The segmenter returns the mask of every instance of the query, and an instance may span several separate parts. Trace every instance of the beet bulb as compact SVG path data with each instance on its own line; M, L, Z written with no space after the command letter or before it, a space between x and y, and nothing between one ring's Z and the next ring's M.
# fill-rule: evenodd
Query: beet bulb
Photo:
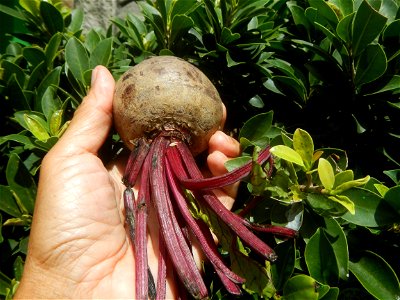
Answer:
M216 213L221 222L226 223L232 232L263 258L274 261L276 256L273 250L252 232L258 229L245 219L226 209L211 190L237 182L250 174L252 162L222 176L204 179L193 157L206 149L211 136L219 129L223 115L223 104L216 89L208 78L197 68L184 60L170 56L160 56L147 59L130 69L120 77L116 85L113 107L115 128L126 145L131 151L122 180L126 187L124 194L125 213L131 242L134 248L136 280L136 299L165 299L166 267L172 265L176 275L190 295L197 299L208 299L208 291L194 260L191 249L190 234L198 240L203 252L212 265L228 292L238 295L242 292L240 286L245 280L233 272L222 260L209 229L203 221L195 219L190 212L187 199L188 193ZM156 284L147 263L147 235L148 211L152 205L155 209L159 226L160 257ZM271 158L268 147L259 153L258 163L262 164ZM294 233L292 229L283 228L277 232L281 235L292 237ZM137 183L139 187L137 197L133 192L132 188Z

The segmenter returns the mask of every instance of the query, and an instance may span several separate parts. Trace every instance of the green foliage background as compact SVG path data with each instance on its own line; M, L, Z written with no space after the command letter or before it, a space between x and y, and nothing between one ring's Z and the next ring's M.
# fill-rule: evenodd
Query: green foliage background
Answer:
M270 178L255 164L252 178L243 189L235 208L239 212L247 208L247 218L258 223L288 225L300 231L299 239L285 241L266 236L282 259L271 265L253 259L239 241L236 249L220 249L228 252L231 267L251 280L243 287L247 298L322 299L354 299L369 297L392 300L400 296L398 276L400 272L398 257L400 213L399 165L400 161L400 2L396 0L292 0L177 0L137 1L142 15L129 15L124 19L114 18L107 30L94 29L83 33L82 23L85 16L81 10L70 11L60 1L20 0L17 6L11 1L0 3L0 15L16 25L1 34L0 73L0 211L0 269L0 295L10 299L21 277L27 246L41 159L64 132L74 111L89 88L91 71L98 63L108 67L116 79L129 67L152 55L175 55L194 63L208 75L220 92L228 111L227 131L239 139L246 155L254 156L253 149L272 144L276 161ZM116 135L111 134L102 154L106 160L121 147ZM216 279L211 274L207 276L213 298L227 298ZM218 225L210 221L210 226L218 233Z

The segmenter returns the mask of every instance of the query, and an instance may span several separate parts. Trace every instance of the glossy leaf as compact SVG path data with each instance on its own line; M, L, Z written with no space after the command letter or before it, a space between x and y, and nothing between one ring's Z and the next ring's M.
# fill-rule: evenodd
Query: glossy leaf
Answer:
M289 240L281 243L276 246L274 250L277 255L278 255L279 259L275 263L271 265L271 270L273 283L277 290L282 290L282 289L287 281L293 273L294 269L296 256L295 252L296 248L295 248L293 240Z
M355 213L355 206L353 202L346 196L342 195L335 195L333 196L332 196L327 197L331 200L340 204L347 209L350 213L354 215Z
M343 215L342 218L351 223L362 226L371 227L378 227L398 222L400 215L395 211L394 211L392 206L381 198L379 195L368 190L360 188L354 188L344 192L343 195L347 196L350 200L354 202L356 214L353 215L348 212Z
M336 219L332 218L324 218L324 222L325 236L329 241L332 247L336 260L338 268L338 274L341 279L346 280L348 279L349 255L348 245L346 236L341 226Z
M300 166L304 167L304 164L302 159L300 155L296 151L291 148L284 145L278 145L271 148L270 151L275 156L285 160L289 162L294 163Z
M285 300L297 300L302 299L313 300L317 300L319 296L317 289L318 284L316 280L306 275L296 275L288 280L283 290L283 295Z
M1 196L0 209L10 215L10 216L17 217L21 216L21 212L17 204L14 199L12 192L8 186L0 185L0 194Z
M41 100L41 107L44 114L47 120L49 120L54 112L54 111L58 110L61 106L61 102L57 97L55 93L56 92L54 87L53 86L49 86L46 90Z
M368 1L364 0L359 7L355 15L353 23L352 36L352 40L353 54L356 58L365 48L369 44L380 34L386 24L387 18L386 18L380 14L370 5Z
M318 168L318 174L321 182L324 187L329 190L333 188L335 180L334 171L332 165L326 159L322 158L319 159Z
M58 54L60 50L60 46L62 38L62 34L60 33L55 33L51 38L45 48L45 56L46 64L50 69L52 66L54 61Z
M108 39L101 40L94 49L90 56L89 63L89 68L94 69L97 65L101 65L107 67L111 58L111 52L112 48L113 38L106 38Z
M307 202L316 213L324 217L336 217L344 215L348 210L342 205L338 202L337 201L333 201L326 196L321 194L308 193L306 199Z
M84 86L88 84L85 81L84 74L89 68L89 58L85 48L81 42L76 38L72 36L68 42L65 48L65 57L68 67L75 79L79 82Z
M307 267L311 276L319 282L326 284L335 284L338 279L338 267L333 248L331 244L327 238L324 231L320 229L318 229L315 234L311 237L306 246L304 254Z
M26 60L34 67L35 67L41 63L43 60L44 62L46 58L45 54L42 49L41 49L37 47L25 47L23 50L23 55Z
M354 174L352 170L345 170L345 171L335 174L334 185L333 189L344 183L350 181L354 180Z
M171 35L170 37L171 41L170 43L174 42L178 42L178 39L183 35L189 31L189 30L194 24L193 20L189 17L185 15L177 15L173 17L173 18L171 26Z
M349 266L351 271L357 278L367 291L375 297L382 300L391 299L400 299L400 286L399 281L394 271L384 259L378 255L370 251L364 251L360 257L351 258Z
M293 137L293 147L295 151L299 154L303 160L306 170L310 170L312 166L313 161L313 157L314 147L313 141L309 133L304 130L298 128L298 129L295 130Z
M24 114L24 118L25 124L26 124L28 129L38 140L43 141L47 140L50 137L46 128L34 115Z
M49 121L49 126L50 132L54 137L54 135L58 135L59 132L62 124L64 112L64 110L60 109L58 110L56 110L53 112Z
M19 0L19 5L34 16L39 17L40 11L39 7L41 1L37 0Z
M240 142L244 138L255 144L262 148L266 146L269 142L270 138L269 139L268 133L272 125L273 113L272 111L260 114L253 117L248 120L243 126L240 131L239 136Z
M397 211L397 212L400 217L400 185L399 185L389 189L385 194L384 196L384 200L390 205L392 206L395 211Z
M46 27L50 33L52 35L58 32L63 32L64 30L64 21L62 16L58 9L56 8L51 4L45 1L41 1L40 4L40 12Z
M44 94L49 86L55 86L55 87L59 86L60 78L62 67L58 66L48 73L43 79L40 83L37 89L37 93L36 97L38 106L41 105L42 98ZM38 110L40 109L39 107Z
M337 16L333 9L329 6L327 2L323 0L309 0L309 2L310 6L318 10L318 15L321 16L326 19L333 28L335 28L337 23L339 21Z
M34 180L20 159L16 154L11 154L7 165L6 172L6 176L8 184L10 188L13 192L17 203L22 213L31 214L33 211L34 206L34 202L36 195L36 185Z
M356 74L354 80L355 84L358 86L375 80L382 76L385 72L387 67L387 62L385 53L381 45L368 45L364 51L361 54L356 67Z
M231 252L231 266L233 271L240 276L246 279L246 281L243 285L243 287L247 292L251 294L255 293L262 296L267 299L271 297L275 293L275 289L272 283L271 277L268 269L249 257L242 253L235 250ZM267 261L266 264L270 264Z
M352 35L352 26L355 13L353 13L346 16L339 22L337 27L336 28L336 32L339 37L347 44L350 44Z

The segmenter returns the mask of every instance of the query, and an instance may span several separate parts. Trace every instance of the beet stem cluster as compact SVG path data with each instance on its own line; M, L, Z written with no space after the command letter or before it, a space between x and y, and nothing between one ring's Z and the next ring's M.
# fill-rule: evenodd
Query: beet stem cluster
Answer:
M188 207L187 194L188 190L199 201L215 212L221 222L225 223L242 241L257 253L266 259L273 262L277 259L275 252L252 231L268 232L286 237L295 237L297 233L291 229L277 226L256 224L251 223L242 217L230 211L221 203L212 190L218 188L232 184L244 178L250 174L252 167L251 161L243 166L223 175L210 178L204 178L186 142L176 138L179 134L162 132L152 140L141 138L137 140L128 160L123 179L126 189L123 196L130 239L135 252L136 292L136 299L164 299L166 294L166 282L167 266L171 263L174 268L174 273L183 284L190 295L197 299L208 299L208 292L200 272L192 255L190 233L197 239L205 255L210 262L228 292L235 295L241 295L240 285L246 281L231 270L223 261L208 227L204 221L193 217ZM151 206L155 207L159 225L159 256L157 280L156 285L148 265L147 252L147 232L148 212ZM268 147L259 153L257 163L262 164L271 159L271 155ZM139 180L139 188L136 200L132 188Z

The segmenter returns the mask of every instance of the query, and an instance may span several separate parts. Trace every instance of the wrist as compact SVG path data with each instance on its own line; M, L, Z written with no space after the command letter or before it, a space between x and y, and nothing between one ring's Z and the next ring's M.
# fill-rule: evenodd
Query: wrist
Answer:
M37 298L35 299L65 298L70 298L72 292L75 290L72 286L73 285L70 280L58 274L29 260L29 257L26 263L21 280L13 299L30 299Z

